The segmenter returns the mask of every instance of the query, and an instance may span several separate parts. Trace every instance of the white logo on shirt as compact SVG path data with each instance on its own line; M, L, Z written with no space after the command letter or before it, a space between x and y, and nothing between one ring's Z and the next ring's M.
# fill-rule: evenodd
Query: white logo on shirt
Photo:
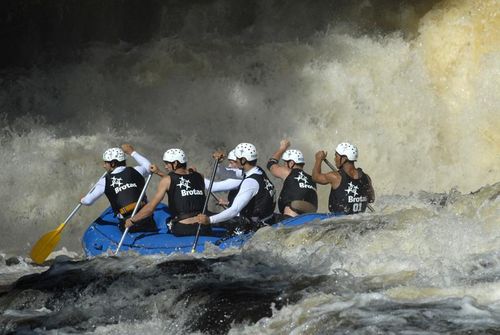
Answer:
M123 179L121 178L117 178L113 176L111 178L111 188L114 188L115 194L117 194L120 192L129 188L137 187L137 184L135 183L129 183L123 184Z
M265 188L269 193L272 196L274 196L274 187L272 183L267 179L264 179L265 184Z
M358 195L358 191L357 193L359 187L351 183L353 182L349 182L348 187L349 188L345 189L347 195L348 195L352 192L354 197Z
M191 186L189 186L190 182L190 180L185 179L182 177L180 177L179 182L176 186L180 187L181 189L181 195L181 196L185 197L186 196L199 195L203 195L203 191L194 189L190 190L191 188ZM186 188L184 189L182 189L182 188Z
M307 188L314 189L314 187L312 185L308 184L308 180L306 176L303 173L303 171L300 171L298 176L293 179L297 180L300 188Z
M175 185L182 188L183 187L187 190L188 190L192 187L189 186L190 182L189 180L185 179L182 177L180 177L179 182L179 184Z
M116 186L120 187L122 184L122 178L117 178L113 176L112 178L111 176L111 187L115 187Z

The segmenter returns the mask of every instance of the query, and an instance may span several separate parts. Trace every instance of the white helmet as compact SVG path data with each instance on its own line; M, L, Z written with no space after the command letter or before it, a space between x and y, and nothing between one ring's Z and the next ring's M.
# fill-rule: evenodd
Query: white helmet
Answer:
M103 161L108 162L115 160L119 162L121 162L125 161L125 155L124 151L120 148L108 148L103 154Z
M252 161L257 160L257 156L258 157L256 148L253 144L249 143L240 143L235 147L234 152L236 157L239 158L244 158L248 160L248 161Z
M169 149L164 153L163 157L163 161L172 163L176 161L177 161L182 164L187 162L187 158L183 150L175 148L171 149Z
M237 159L236 154L235 156L235 151L234 149L232 150L228 153L227 159L232 161L236 161Z
M349 161L356 161L358 157L358 151L357 147L349 143L345 142L341 143L337 146L336 151L338 154L342 156L346 156Z
M304 157L301 151L293 149L289 149L291 150L286 150L283 155L282 158L284 161L293 161L297 164L302 164L306 161L304 161Z

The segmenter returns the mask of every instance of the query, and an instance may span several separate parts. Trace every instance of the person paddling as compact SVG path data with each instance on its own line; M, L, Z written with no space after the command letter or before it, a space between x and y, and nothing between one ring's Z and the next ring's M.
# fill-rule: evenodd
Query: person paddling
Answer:
M81 199L81 205L90 206L105 193L115 214L120 220L120 229L124 230L124 222L132 213L145 184L145 177L151 173L149 171L150 161L135 150L131 144L123 144L120 148L116 147L107 149L103 154L103 167L107 172L105 176L98 181L94 189ZM145 231L153 231L157 230L156 224L151 216L145 216L142 220L138 221L136 226L130 232ZM134 167L130 167L126 165L126 158L125 153L135 159L139 165ZM139 206L144 206L148 200L145 197Z
M151 165L151 171L161 176L162 178L158 186L156 193L149 203L144 206L133 218L126 221L126 227L135 225L137 221L152 214L157 205L158 205L167 193L168 199L169 210L173 218L169 224L170 230L175 236L185 236L196 235L198 227L196 219L196 215L202 212L206 198L203 175L191 169L187 169L187 157L182 149L172 148L164 152L163 158L168 174L164 175L155 165ZM210 226L202 226L200 235L210 235L211 231Z
M238 162L233 149L229 153L227 156L228 163L227 167L218 168L217 172L217 176L224 180L213 182L212 188L212 192L228 192L227 196L227 200L219 199L217 204L227 208L231 206L237 193L243 178L243 173L239 166ZM221 151L217 151L213 153L214 159L220 159L224 157L224 153ZM210 183L209 179L205 178L205 188L208 189Z
M204 214L197 215L197 221L203 225L217 225L225 227L231 233L237 229L252 230L256 230L265 225L275 224L273 214L275 206L275 190L274 186L265 173L257 164L258 157L256 147L250 143L240 143L234 150L235 156L244 173L244 178L239 187L236 195L230 207L219 213L210 217Z
M358 149L353 145L344 141L336 147L335 158L335 164L338 170L325 173L321 173L321 164L328 154L324 151L318 151L315 155L315 164L313 168L312 175L313 180L319 184L323 185L330 184L331 188L328 205L331 213L353 214L360 213L365 211L369 203L375 202L375 194L370 177L360 168L355 168L355 162L358 157Z
M272 175L284 181L283 186L278 201L278 206L280 213L287 217L294 217L300 214L316 212L318 204L316 188L316 184L313 180L311 175L307 174L303 169L305 162L304 157L301 151L294 149L288 149L290 146L290 141L285 139L280 142L280 147L272 156L269 160L267 166ZM286 163L282 165L278 163L281 158Z

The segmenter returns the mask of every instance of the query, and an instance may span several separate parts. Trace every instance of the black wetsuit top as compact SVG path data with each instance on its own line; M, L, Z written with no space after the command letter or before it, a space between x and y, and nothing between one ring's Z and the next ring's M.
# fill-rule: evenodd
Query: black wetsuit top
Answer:
M349 214L354 214L366 211L368 203L368 193L370 185L369 180L367 175L363 173L362 169L358 169L360 177L359 179L353 179L346 174L343 170L339 171L342 179L338 188L334 190L331 190L329 198L329 212Z
M120 213L120 209L125 207L133 203L137 202L145 184L144 178L138 171L131 167L125 167L125 169L119 173L113 174L108 173L105 177L105 194L109 201L115 215ZM145 197L142 201L146 201Z
M197 172L191 172L185 175L178 174L173 171L169 173L171 180L170 188L168 192L168 197L169 209L173 218L184 216L188 217L193 216L202 212L206 198L205 193L205 186L203 176Z
M301 200L309 202L317 208L318 200L316 190L316 183L313 181L311 176L300 169L292 169L290 173L284 181L283 186L278 201L278 207L280 212L283 213L286 206L289 206L292 201L297 200Z
M256 180L259 185L259 189L257 193L250 201L245 208L244 207L240 214L241 215L253 221L267 218L273 214L275 206L275 188L274 186L265 173L259 166L258 168L262 174L257 174L255 173L246 178L252 178Z

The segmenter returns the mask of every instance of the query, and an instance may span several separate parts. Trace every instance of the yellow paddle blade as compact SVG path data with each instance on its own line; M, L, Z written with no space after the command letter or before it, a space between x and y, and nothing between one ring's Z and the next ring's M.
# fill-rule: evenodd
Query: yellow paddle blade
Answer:
M54 249L60 240L61 238L60 234L65 225L63 222L58 228L43 235L37 242L33 247L31 251L30 256L33 261L38 264L42 264L49 255Z

